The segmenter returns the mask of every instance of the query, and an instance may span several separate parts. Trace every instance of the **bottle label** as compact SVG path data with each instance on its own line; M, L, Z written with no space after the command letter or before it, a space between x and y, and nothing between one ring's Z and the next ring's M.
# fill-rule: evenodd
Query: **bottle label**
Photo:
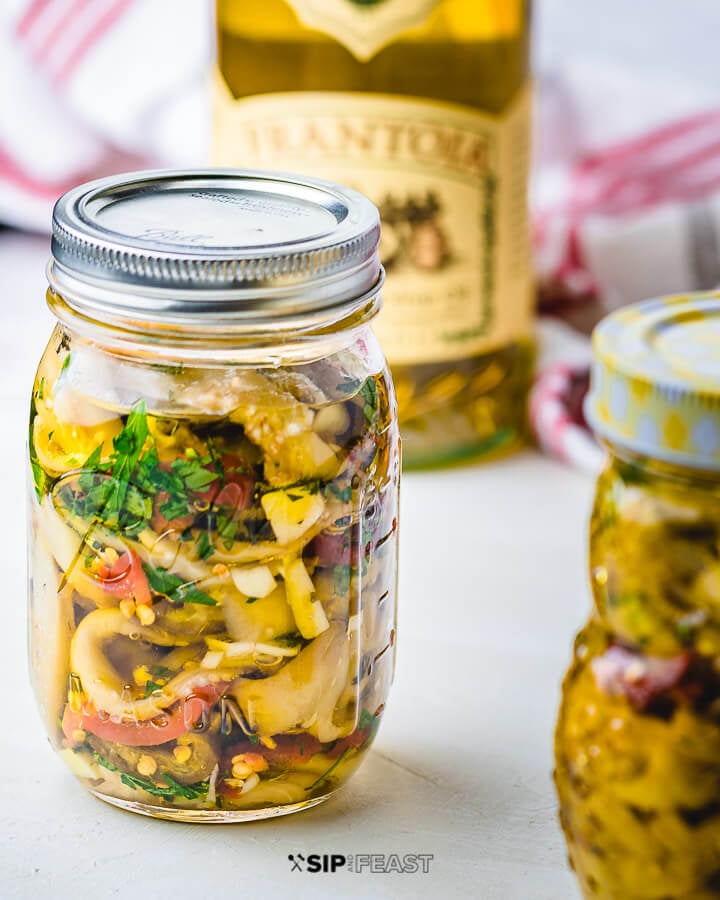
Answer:
M423 23L438 4L440 0L286 0L306 27L321 31L342 44L361 61L366 61L402 33Z
M234 101L222 78L215 93L215 163L299 172L346 184L368 195L379 207L383 220L382 256L388 275L383 308L375 327L391 364L446 361L477 355L530 334L532 317L527 208L530 90L525 89L503 117L488 116L459 105L383 95L310 92L262 95Z

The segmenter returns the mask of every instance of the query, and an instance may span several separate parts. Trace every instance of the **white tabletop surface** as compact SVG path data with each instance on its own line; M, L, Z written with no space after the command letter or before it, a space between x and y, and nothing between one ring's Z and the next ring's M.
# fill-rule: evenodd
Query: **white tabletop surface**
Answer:
M566 865L551 780L553 727L560 681L569 657L573 634L589 609L584 570L585 525L592 491L590 480L529 451L499 464L405 477L403 490L398 671L389 706L375 746L355 780L335 800L308 812L265 823L229 826L193 826L156 821L118 811L87 795L48 748L28 683L25 629L25 433L32 374L52 324L44 303L44 270L48 240L0 231L0 367L0 405L4 411L0 455L4 509L0 545L4 589L0 652L3 728L0 743L0 896L5 900L102 900L112 898L282 897L449 898L495 900L575 900L578 894ZM424 853L433 855L429 874L318 874L290 872L290 853Z

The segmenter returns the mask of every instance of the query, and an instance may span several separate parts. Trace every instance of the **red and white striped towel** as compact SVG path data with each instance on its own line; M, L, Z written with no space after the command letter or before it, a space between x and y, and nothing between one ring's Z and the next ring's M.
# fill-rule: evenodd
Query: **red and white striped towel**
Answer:
M533 221L536 268L543 286L542 296L549 309L560 309L569 321L591 323L616 306L661 294L709 288L720 283L720 100L697 89L597 67L565 71L561 79L547 79L539 110L540 149L534 170ZM578 396L587 382L589 346L584 360L555 348L550 364L542 365L531 397L530 420L538 442L548 453L592 473L603 457L585 427ZM553 334L562 345L563 328L546 322L544 335Z
M605 309L658 294L714 286L720 277L720 96L696 88L590 64L544 80L540 99L538 123L540 149L536 160L533 189L533 223L536 267L541 280L565 296L596 297Z
M25 46L37 70L44 73L55 88L62 88L95 45L102 41L104 36L132 5L135 0L111 0L107 3L94 0L69 0L65 3L54 0L33 0L26 7L16 23L14 33L17 40Z
M204 163L208 154L209 129L206 75L212 41L209 8L205 0L3 0L0 11L0 223L47 231L51 206L60 194L74 184L98 175L156 164L176 165Z
M698 223L720 232L720 112L720 108L691 115L632 139L580 157L570 168L567 195L564 201L537 211L534 220L534 242L547 276L573 289L607 295L617 274L603 272L603 257L597 246L606 242L608 228L612 230L611 239L627 232L638 242L637 253L645 248L643 228L653 237L663 221L672 229L667 213L674 213L675 227L686 227L688 240L669 248L679 285L669 285L663 280L662 290L710 287L720 281L720 253L702 253L711 237L696 234ZM620 302L629 298L616 289ZM668 277L667 267L663 265L663 279ZM645 258L637 258L638 265L647 263ZM693 246L693 238L700 240L698 246ZM674 238L675 228L667 235Z

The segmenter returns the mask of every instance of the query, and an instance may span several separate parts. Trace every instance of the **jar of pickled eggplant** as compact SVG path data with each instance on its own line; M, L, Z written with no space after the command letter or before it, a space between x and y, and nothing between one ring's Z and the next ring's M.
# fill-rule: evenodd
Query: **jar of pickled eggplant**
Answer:
M55 208L48 302L58 321L36 374L30 418L30 640L34 691L53 746L90 793L114 805L155 817L204 822L240 821L290 813L323 802L350 777L368 751L381 721L394 667L399 450L394 391L370 323L380 304L379 219L374 205L354 191L311 179L230 170L137 173L93 182L65 194Z
M591 524L589 553L594 612L576 640L574 658L565 680L556 737L556 781L570 860L586 897L607 900L703 900L720 897L720 294L654 300L612 314L595 330L593 383L586 407L587 418L610 452L599 479Z

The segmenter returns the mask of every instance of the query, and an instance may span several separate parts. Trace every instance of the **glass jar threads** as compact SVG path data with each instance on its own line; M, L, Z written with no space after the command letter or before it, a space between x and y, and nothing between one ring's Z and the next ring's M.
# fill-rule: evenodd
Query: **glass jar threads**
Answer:
M556 736L556 781L570 858L585 896L610 900L720 898L720 448L720 294L648 301L610 316L595 331L593 384L586 408L589 421L610 452L598 483L590 534L590 560L594 613L576 641L574 659L566 678Z
M139 173L92 182L67 193L55 207L48 302L59 321L37 371L31 406L30 642L35 693L52 742L74 773L98 798L147 815L191 821L233 821L278 815L315 805L333 793L357 767L379 728L394 666L399 444L393 387L370 323L380 303L379 218L374 206L358 193L325 182L227 170Z

